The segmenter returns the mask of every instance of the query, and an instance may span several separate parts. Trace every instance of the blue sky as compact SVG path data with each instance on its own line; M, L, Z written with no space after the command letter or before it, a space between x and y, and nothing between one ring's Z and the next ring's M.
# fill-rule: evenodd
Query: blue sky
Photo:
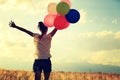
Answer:
M53 70L56 71L89 71L89 70L93 71L112 72L116 72L120 73L119 71L120 69L120 35L120 14L119 16L120 10L119 11L120 4L120 0L70 0L72 4L71 8L75 8L76 9L80 12L81 16L80 20L78 23L74 24L70 24L70 26L66 29L58 31L56 35L54 37L52 41L52 45L51 52L52 56ZM47 8L48 4L54 2L59 4L60 0L11 0L0 0L0 53L0 68L15 69L32 70L32 66L34 59L35 46L34 46L33 42L33 38L26 34L15 29L11 28L9 28L8 23L11 20L15 21L15 23L19 26L21 26L31 31L40 33L39 32L37 28L37 23L44 20L45 15L47 15ZM50 32L53 28L50 28Z

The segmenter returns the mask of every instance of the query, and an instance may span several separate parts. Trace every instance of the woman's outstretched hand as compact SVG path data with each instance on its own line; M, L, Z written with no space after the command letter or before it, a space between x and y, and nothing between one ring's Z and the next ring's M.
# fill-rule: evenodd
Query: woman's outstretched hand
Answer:
M15 28L16 26L16 24L12 21L10 21L9 24L9 26Z

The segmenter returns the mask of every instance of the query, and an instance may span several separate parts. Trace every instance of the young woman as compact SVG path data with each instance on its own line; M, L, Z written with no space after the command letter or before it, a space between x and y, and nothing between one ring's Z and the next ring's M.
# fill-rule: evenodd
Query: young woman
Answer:
M10 23L9 21L9 26L13 28L15 28L28 34L34 38L34 43L36 47L35 58L34 65L33 63L33 68L35 75L35 80L41 80L41 73L43 70L44 74L44 78L45 80L49 80L49 78L51 70L51 62L50 58L51 58L50 50L52 37L54 36L57 31L57 30L56 28L52 30L53 31L48 34L47 33L48 29L44 24L43 22L39 22L38 25L38 27L41 32L41 34L37 33L34 33L30 31L18 26L12 21Z

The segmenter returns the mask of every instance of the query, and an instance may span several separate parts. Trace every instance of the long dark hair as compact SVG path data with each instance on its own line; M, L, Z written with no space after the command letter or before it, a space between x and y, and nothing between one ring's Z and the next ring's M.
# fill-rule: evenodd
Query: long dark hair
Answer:
M39 25L38 28L43 31L48 29L47 25L46 27L43 22L39 22L38 25Z

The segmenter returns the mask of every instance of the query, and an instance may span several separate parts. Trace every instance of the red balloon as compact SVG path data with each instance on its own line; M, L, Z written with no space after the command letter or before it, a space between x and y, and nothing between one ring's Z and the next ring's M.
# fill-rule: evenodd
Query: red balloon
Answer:
M53 27L54 25L54 21L57 15L49 14L45 16L44 20L44 24L48 27Z
M66 20L65 16L61 15L60 15L56 17L54 21L54 25L56 29L61 30L67 28L69 26L69 22Z

